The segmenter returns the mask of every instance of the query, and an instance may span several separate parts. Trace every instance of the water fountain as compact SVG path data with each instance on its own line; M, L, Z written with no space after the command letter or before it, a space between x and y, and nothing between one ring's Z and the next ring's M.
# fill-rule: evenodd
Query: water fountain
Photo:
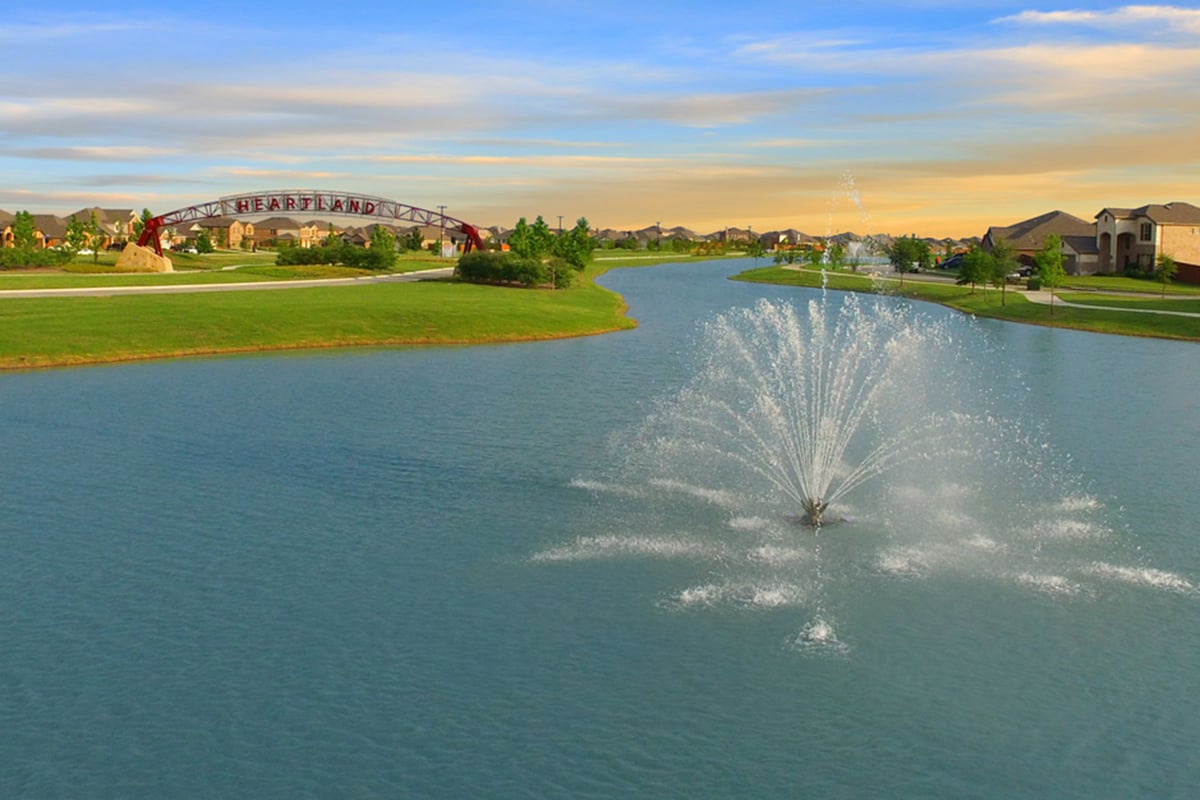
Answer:
M1021 414L1022 385L1018 376L988 374L996 356L985 333L968 317L928 313L896 299L824 293L803 303L769 300L728 311L703 324L693 350L696 366L687 385L658 402L639 428L616 445L624 457L615 474L578 479L574 484L597 495L602 514L582 523L586 533L533 556L539 562L621 559L669 561L695 566L690 585L663 598L664 606L681 609L731 606L754 609L805 608L812 614L791 639L795 647L814 652L841 651L839 610L856 608L865 595L863 580L925 581L941 575L995 581L1021 590L1070 599L1096 596L1104 583L1127 583L1181 592L1197 591L1186 578L1146 567L1114 524L1107 503L1091 495L1068 458L1055 452L1047 433Z
M940 325L916 325L902 309L849 297L841 304L812 299L803 312L791 304L761 301L752 308L729 312L708 324L701 347L705 360L692 384L650 419L660 469L690 473L690 479L719 476L744 494L785 502L784 518L807 528L820 529L838 518L828 516L853 489L926 452L932 439L941 439L946 426L930 415L930 398L923 396L937 354L948 355Z

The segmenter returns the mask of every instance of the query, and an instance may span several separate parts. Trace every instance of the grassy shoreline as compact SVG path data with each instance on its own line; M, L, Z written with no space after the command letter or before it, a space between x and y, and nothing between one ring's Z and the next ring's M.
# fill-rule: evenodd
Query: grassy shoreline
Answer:
M1200 318L1138 313L1129 313L1121 308L1148 306L1155 298L1148 293L1144 299L1135 298L1127 304L1113 304L1111 309L1066 307L1062 305L1048 306L1029 301L1020 290L1011 287L1006 290L1002 306L1000 290L957 286L952 284L924 282L910 279L901 284L893 280L878 281L862 275L843 273L827 273L828 289L889 294L938 303L972 315L1015 322L1101 333L1195 341L1200 341ZM733 280L817 288L821 287L822 275L814 270L785 269L775 266L749 270L734 276ZM1084 301L1092 302L1094 298L1089 296ZM1194 309L1200 312L1200 303Z
M76 366L168 358L351 347L507 343L596 335L637 327L622 297L595 284L595 279L610 269L714 259L662 254L596 259L574 288L556 291L493 287L442 281L291 288L285 291L115 295L103 297L0 298L0 370ZM1122 311L1152 306L1155 297L1105 296L1099 293L1080 298L1112 309L1051 307L1029 302L1019 290L1009 289L1002 307L999 292L940 283L880 281L858 274L828 273L828 289L889 294L936 302L976 316L1095 332L1200 341L1200 319ZM239 271L207 270L163 276L44 274L33 276L3 275L0 289L131 285L293 280L317 277L348 277L342 268L324 268L319 272L274 267L264 259ZM735 280L819 288L823 277L819 272L771 267L752 269L731 277ZM1189 301L1176 298L1159 303L1162 308L1188 307ZM414 260L404 271L436 265ZM21 280L36 277L39 287Z
M595 284L595 278L610 269L701 258L665 254L659 257L597 259L583 274L578 285L567 290L538 290L472 285L451 280L296 288L284 291L165 294L125 294L102 297L0 298L0 370L107 364L151 359L294 350L379 346L479 344L545 340L602 334L636 327L622 297ZM129 285L111 278L171 284L229 282L238 272L211 271L157 276L38 274L52 287ZM283 280L315 277L307 271L279 275L270 264L256 264L242 280ZM45 288L14 284L9 274L0 283L0 288ZM451 265L444 259L435 264L415 261L413 269ZM344 277L327 273L317 277Z

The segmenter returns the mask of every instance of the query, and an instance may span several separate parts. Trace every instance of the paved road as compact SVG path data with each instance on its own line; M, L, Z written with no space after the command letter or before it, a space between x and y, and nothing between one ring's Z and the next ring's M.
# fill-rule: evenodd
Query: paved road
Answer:
M276 290L306 288L317 286L347 286L373 283L410 282L448 277L453 274L453 267L405 273L347 278L200 284L64 288L20 289L0 290L0 298L93 297L139 294L178 294L211 292Z

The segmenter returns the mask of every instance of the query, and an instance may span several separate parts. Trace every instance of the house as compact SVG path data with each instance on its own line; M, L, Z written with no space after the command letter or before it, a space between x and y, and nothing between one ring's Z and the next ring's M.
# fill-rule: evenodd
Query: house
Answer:
M38 246L42 248L60 247L65 241L67 221L60 217L50 214L34 214L32 215Z
M1178 279L1190 282L1200 282L1200 208L1184 202L1172 202L1164 205L1147 205L1134 209L1104 208L1096 216L1096 240L1099 253L1099 271L1108 273L1134 269L1153 271L1159 255L1168 255L1179 265Z
M15 215L0 208L0 247L11 247L13 244L13 238L12 225Z
M200 220L195 225L206 232L213 244L218 247L236 249L242 247L248 248L253 246L255 241L255 224L251 222L244 222L228 217L213 217Z
M1089 274L1096 271L1094 258L1086 252L1087 248L1080 242L1080 238L1096 239L1096 225L1065 212L1056 210L1009 226L991 226L981 241L981 248L990 252L997 241L1003 240L1015 249L1018 261L1029 266L1034 265L1034 256L1044 245L1049 235L1056 234L1065 242L1069 239L1076 243L1077 250L1064 248L1064 269L1070 274Z
M255 224L255 241L266 246L309 246L303 243L307 238L311 243L311 237L305 237L302 233L303 224L289 217L271 217L261 220Z
M105 209L98 206L81 209L67 216L67 220L73 218L87 227L94 213L100 234L100 241L88 243L97 249L106 249L134 238L133 234L135 230L134 223L140 219L133 209Z

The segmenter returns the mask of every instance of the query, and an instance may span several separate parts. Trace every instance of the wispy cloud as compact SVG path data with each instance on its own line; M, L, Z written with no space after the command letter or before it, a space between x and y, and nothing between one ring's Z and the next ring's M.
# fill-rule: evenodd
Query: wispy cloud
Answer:
M1001 23L1011 23L1027 26L1071 26L1119 31L1128 34L1134 29L1140 32L1152 32L1161 31L1200 34L1200 10L1166 5L1130 5L1108 10L1080 10L1042 11L1028 10L995 20Z

